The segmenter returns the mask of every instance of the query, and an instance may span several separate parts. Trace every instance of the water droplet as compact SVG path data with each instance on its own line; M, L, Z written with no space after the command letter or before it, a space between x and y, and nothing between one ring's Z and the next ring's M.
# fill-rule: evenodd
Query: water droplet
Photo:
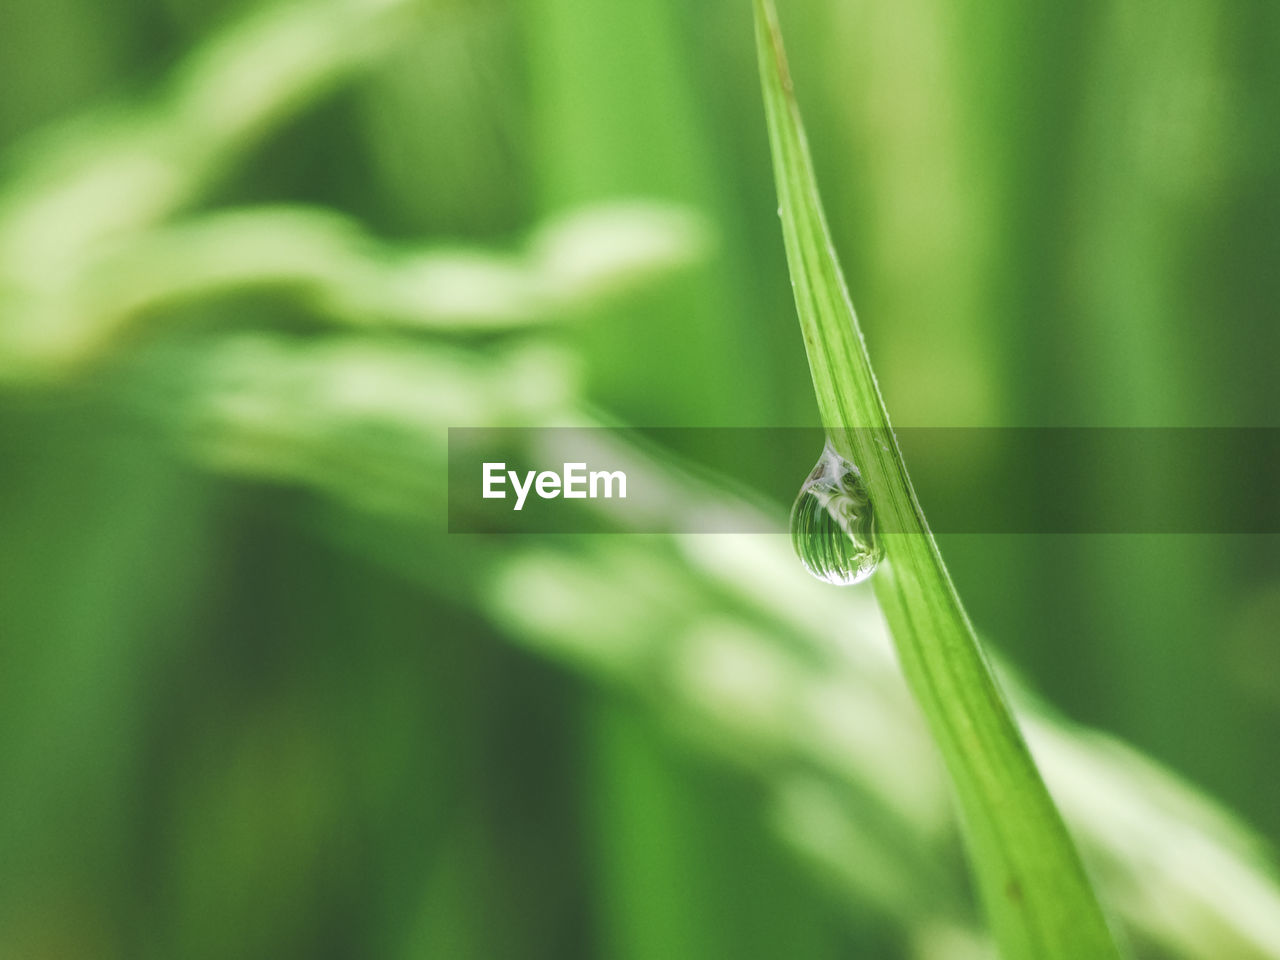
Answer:
M850 585L863 581L873 573L883 554L876 538L873 510L857 467L840 456L828 442L816 465L803 484L791 511L790 530L793 546L806 569L819 580L836 585Z

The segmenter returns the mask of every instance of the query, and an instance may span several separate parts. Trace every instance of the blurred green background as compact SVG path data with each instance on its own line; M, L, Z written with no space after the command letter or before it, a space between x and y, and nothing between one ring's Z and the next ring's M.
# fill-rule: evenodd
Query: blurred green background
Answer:
M745 1L318 0L281 6L219 0L5 0L0 10L0 957L735 958L964 958L988 956L937 762L894 670L869 593L812 584L779 537L452 537L443 531L447 427L626 422L646 426L811 425L815 408L786 278ZM1279 426L1280 7L1263 1L949 5L935 0L794 0L781 11L827 209L890 412L900 426ZM1280 555L1275 536L1020 536L944 536L941 547L977 627L1037 698L1020 692L1034 748L1116 916L1142 957L1280 958L1280 908L1270 846L1280 834ZM798 486L812 463L778 460L760 473Z

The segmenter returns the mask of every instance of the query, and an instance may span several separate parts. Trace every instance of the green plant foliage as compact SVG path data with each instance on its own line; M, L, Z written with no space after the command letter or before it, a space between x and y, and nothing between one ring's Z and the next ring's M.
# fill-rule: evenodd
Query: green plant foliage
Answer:
M0 13L0 495L0 957L82 960L369 957L415 960L848 960L991 960L997 945L973 893L952 780L894 652L903 615L942 567L898 544L871 583L834 590L807 575L786 543L786 493L812 464L765 456L749 470L706 450L692 464L627 430L601 431L608 454L659 491L668 530L691 511L726 511L769 535L641 534L616 500L587 506L591 536L446 534L450 427L812 426L813 398L778 245L751 27L741 0L284 0L5 0ZM807 0L782 11L806 55L795 65L832 230L858 292L888 406L902 423L1271 422L1276 188L1277 14L1198 1L1102 8ZM1272 662L1280 571L1267 538L949 538L939 540L1044 777L1108 905L1141 960L1280 960L1280 886L1274 869L1276 684ZM876 451L876 506L917 518ZM556 463L555 436L535 431L515 455ZM923 612L954 627L954 597Z
M784 236L799 316L821 415L835 450L859 467L874 509L896 532L882 535L885 558L873 582L908 679L950 771L960 804L972 863L997 943L1007 960L1102 960L1119 955L1078 853L1043 782L958 597L914 493L875 380L824 217L775 13L771 0L755 0L757 42Z

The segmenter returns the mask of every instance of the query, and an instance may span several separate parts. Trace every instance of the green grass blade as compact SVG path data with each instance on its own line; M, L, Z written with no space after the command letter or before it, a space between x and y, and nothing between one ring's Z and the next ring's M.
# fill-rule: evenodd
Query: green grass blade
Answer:
M882 525L885 558L873 581L907 679L943 755L956 790L971 860L993 933L1005 960L1099 960L1120 955L1076 850L987 663L920 509L892 432L824 218L772 0L755 0L757 45L784 238L799 317L821 416L835 450L858 465Z

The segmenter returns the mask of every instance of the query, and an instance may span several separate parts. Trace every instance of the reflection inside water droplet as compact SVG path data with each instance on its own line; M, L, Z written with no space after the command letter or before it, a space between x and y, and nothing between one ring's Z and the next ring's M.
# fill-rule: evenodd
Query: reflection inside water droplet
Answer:
M803 484L791 511L790 530L793 546L806 569L819 580L836 585L851 585L866 579L873 573L881 557L881 551L875 535L874 513L857 467L840 456L828 441L816 465Z

